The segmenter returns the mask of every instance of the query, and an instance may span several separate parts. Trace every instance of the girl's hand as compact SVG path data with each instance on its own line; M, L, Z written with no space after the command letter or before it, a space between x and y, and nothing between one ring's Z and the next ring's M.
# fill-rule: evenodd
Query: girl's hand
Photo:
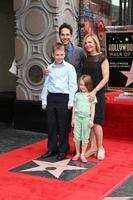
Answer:
M91 119L89 122L89 128L92 128L94 125L94 123Z
M43 106L42 104L42 109L45 110L46 110L47 105L46 107L45 103Z

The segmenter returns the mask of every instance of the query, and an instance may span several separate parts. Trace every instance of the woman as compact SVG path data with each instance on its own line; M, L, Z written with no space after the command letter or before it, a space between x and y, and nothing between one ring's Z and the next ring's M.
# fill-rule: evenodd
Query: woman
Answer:
M90 149L86 152L86 157L93 155L97 155L98 160L103 160L105 157L105 150L103 146L103 130L102 126L104 123L105 98L104 95L106 85L109 79L109 64L107 58L102 53L100 49L100 44L98 39L96 35L92 33L88 33L84 38L83 43L83 47L85 51L86 55L83 65L82 72L82 74L87 74L91 76L93 81L93 88L94 88L90 94L90 97L93 101L96 95L98 103L96 105L96 109L94 122L94 126L91 133L91 145Z

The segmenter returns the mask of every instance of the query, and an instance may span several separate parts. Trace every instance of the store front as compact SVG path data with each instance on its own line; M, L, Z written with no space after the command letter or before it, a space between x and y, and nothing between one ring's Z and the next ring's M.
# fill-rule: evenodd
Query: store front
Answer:
M120 26L133 25L133 4L132 0L98 0L100 1L94 0L82 0L80 1L79 20L79 24L80 40L81 42L84 35L85 34L92 31L96 33L98 36L102 46L103 46L105 42L104 41L105 37L106 26Z
M83 38L86 33L93 32L97 34L101 45L102 50L107 56L109 61L110 67L110 77L108 85L108 90L116 90L133 91L133 46L133 4L132 0L110 0L106 1L102 0L96 1L98 0L82 0L80 3L79 24L80 36L80 45L82 42Z

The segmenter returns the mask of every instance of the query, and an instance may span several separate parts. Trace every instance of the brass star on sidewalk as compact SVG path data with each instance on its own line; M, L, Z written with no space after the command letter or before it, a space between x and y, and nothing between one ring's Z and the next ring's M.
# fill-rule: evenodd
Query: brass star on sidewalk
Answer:
M34 160L32 161L38 165L39 166L28 169L22 170L19 172L29 172L33 171L31 172L36 171L47 171L53 175L57 178L59 178L59 177L64 170L85 170L88 168L74 166L70 165L68 165L68 164L70 160L71 159L66 159L61 161L55 162L48 162L44 161Z
M106 197L102 200L132 200L133 197L129 197L131 196L127 197Z
M126 76L127 77L128 77L127 81L125 87L126 85L126 87L132 83L133 83L133 61L130 69L130 71L119 71Z

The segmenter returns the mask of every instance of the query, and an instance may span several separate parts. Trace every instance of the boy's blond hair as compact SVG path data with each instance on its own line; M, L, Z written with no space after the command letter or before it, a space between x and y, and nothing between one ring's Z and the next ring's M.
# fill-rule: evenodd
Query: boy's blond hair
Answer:
M52 53L53 53L57 50L61 50L65 51L64 43L63 45L61 42L58 42L54 44L52 48Z

